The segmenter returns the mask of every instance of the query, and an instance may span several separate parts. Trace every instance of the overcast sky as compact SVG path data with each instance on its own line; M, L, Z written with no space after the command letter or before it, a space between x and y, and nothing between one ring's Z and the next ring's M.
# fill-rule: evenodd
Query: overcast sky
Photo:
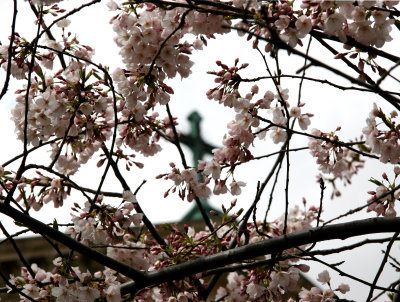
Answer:
M166 82L173 87L175 93L170 104L173 115L179 116L179 129L183 132L188 132L189 128L186 118L193 110L197 110L203 117L202 131L205 140L216 145L221 145L223 136L226 131L226 124L235 117L231 111L206 98L205 94L208 89L213 87L213 77L205 73L216 69L215 60L221 60L230 66L238 56L242 63L251 63L244 76L253 77L267 75L260 56L251 49L251 43L239 38L233 33L209 42L209 46L202 51L193 54L192 59L195 63L191 77L182 81L178 79ZM303 111L315 114L311 126L326 132L334 130L338 126L343 126L339 136L345 141L359 136L374 101L385 108L390 108L376 96L335 90L326 85L306 82L303 87L302 100L306 105ZM154 179L157 174L171 171L168 165L170 161L180 163L177 150L163 143L164 151L149 160L137 157L146 164L143 170L133 169L125 174L129 184L134 190L144 179L148 181L137 195L138 199L147 216L155 222L178 221L192 205L180 200L176 194L164 199L163 194L173 183ZM112 40L114 35L108 21L113 16L105 7L105 3L100 3L71 18L72 23L68 30L77 34L80 42L92 46L96 52L94 62L110 66L111 72L117 67L123 67L120 62L117 49ZM327 189L323 218L328 219L345 212L352 207L363 205L368 196L366 192L376 188L366 181L371 177L379 178L382 172L392 173L392 167L368 163L358 177L353 179L353 185L342 190L343 195L341 199L329 200L330 188ZM290 201L292 205L301 203L302 197L306 197L309 203L317 205L319 198L319 186L316 182L317 168L307 150L291 154ZM0 104L0 121L2 144L0 150L0 164L22 151L22 144L15 141L12 122L10 120L10 111L14 104L14 92L23 83L12 80L9 92ZM274 158L252 163L246 167L239 167L235 179L246 182L247 186L238 200L238 206L246 209L251 203L255 194L257 181L262 181L268 173ZM374 249L362 250L371 257L371 253L376 253L377 262L366 265L362 258L348 253L348 259L343 259L343 255L331 258L330 262L347 260L341 268L371 281L383 255L374 245ZM26 10L26 1L18 1L19 11L17 30L22 37L31 37L34 29L32 13ZM10 33L9 26L12 16L11 1L0 1L0 41L5 45L7 37ZM102 172L94 171L94 160L84 174L75 178L85 186L96 188ZM70 208L67 201L62 211L53 211L50 204L36 216L44 222L52 222L53 212L61 223L66 216L65 211ZM283 73L292 73L303 65L303 60L281 52ZM284 196L282 188L276 192L271 218L279 217L284 212ZM275 151L280 147L268 142L256 142L255 156ZM318 68L311 67L307 75L322 78L329 78L347 85L351 85ZM281 87L290 89L289 100L294 104L297 99L297 82L284 79ZM349 282L353 289L350 296L354 299L366 299L365 287ZM220 209L221 202L228 206L233 198L229 195L212 199L212 204ZM313 43L311 55L320 55L325 52L324 58L329 62L332 56ZM103 189L122 192L118 182L108 181ZM260 91L273 90L272 82L265 81L259 83ZM267 207L267 194L258 208L259 217L263 217L263 211ZM307 146L307 141L302 139L294 139L292 147ZM46 153L29 156L30 161L41 160ZM381 281L383 286L395 279L394 275ZM373 217L373 214L366 215L364 211L358 218ZM4 80L4 72L0 71L0 80ZM321 266L311 272L320 273ZM160 110L160 116L166 116L165 112ZM283 177L279 185L284 188ZM340 62L335 61L336 66L341 67ZM191 158L190 153L186 153L190 162ZM74 5L82 1L71 1ZM397 244L393 249L398 250ZM359 267L363 268L362 275Z

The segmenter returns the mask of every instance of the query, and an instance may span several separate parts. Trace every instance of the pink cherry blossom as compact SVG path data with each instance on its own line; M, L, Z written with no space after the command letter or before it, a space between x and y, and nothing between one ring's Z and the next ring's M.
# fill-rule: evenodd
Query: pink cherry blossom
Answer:
M325 270L318 274L318 276L317 281L321 282L323 284L328 283L329 285L330 279L329 272L326 270Z
M241 193L241 187L244 187L246 184L244 182L240 181L236 182L237 181L233 181L230 185L230 191L232 195L240 195Z

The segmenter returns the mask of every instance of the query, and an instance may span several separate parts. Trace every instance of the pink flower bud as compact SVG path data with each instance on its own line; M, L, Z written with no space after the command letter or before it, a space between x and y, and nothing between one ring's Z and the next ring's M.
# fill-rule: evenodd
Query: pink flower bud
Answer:
M233 75L229 72L225 72L223 76L225 80L229 81L230 79L231 81L232 76Z
M335 55L334 58L335 59L340 59L346 56L347 53L339 53Z
M298 269L305 273L309 271L310 269L310 267L308 265L304 264L300 264L296 266Z
M237 201L236 197L231 203L231 206L234 207L236 205Z
M350 291L350 289L349 285L345 284L342 283L342 285L341 283L337 289L339 291L343 294L348 293L346 292Z
M255 86L252 86L251 91L253 94L257 94L259 91L259 87L257 85L253 85Z
M311 206L309 209L309 211L318 212L318 208L314 206Z
M210 210L209 214L210 212L210 215L214 216L218 216L218 213L214 210Z

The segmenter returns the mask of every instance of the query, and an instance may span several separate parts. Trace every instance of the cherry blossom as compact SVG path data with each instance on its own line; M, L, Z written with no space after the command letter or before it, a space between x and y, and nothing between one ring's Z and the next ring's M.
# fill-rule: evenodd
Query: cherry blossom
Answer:
M317 281L321 282L323 284L328 283L328 285L330 281L330 277L329 274L327 270L324 270L324 271L319 274L318 273L318 277Z
M374 187L368 193L371 197L359 208L346 210L345 217L361 209L375 216L395 217L400 191L396 183L400 170L398 165L400 156L397 93L387 89L386 78L396 81L396 69L399 59L384 48L392 39L392 30L398 22L397 1L243 1L109 1L107 6L113 15L110 22L122 64L109 68L94 60L95 49L80 42L78 36L67 30L74 21L73 15L97 2L93 1L67 12L60 0L33 0L28 2L35 13L38 35L31 41L13 29L8 41L0 43L0 65L7 78L3 90L14 80L18 85L11 113L17 139L23 143L23 152L0 166L0 193L3 212L19 223L40 234L59 232L57 236L47 235L51 240L69 242L71 250L105 247L108 264L96 272L85 271L75 264L75 258L59 253L49 271L25 262L18 276L10 276L9 290L19 294L21 300L56 301L205 301L219 275L227 272L226 283L220 282L214 299L222 301L282 301L287 293L297 289L300 301L335 301L351 290L349 285L331 280L328 267L314 278L326 288L299 288L302 274L308 272L310 259L316 242L306 241L252 256L235 258L242 249L257 249L258 244L283 239L287 242L299 234L306 234L311 238L324 230L323 194L325 181L333 186L333 196L340 196L337 180L348 186L368 158L392 165L394 176L389 172L369 178ZM253 49L260 56L265 72L256 76L252 66L237 58L229 62L217 60L208 75L215 81L202 96L231 113L218 148L214 149L210 159L190 165L183 154L179 137L181 117L171 114L170 103L175 102L174 89L180 89L172 79L189 79L195 63L194 54L206 51L210 41L233 31L250 42ZM314 111L301 100L301 84L297 92L288 83L298 79L320 83L344 90L358 90L386 101L396 109L388 112L374 104L358 139L345 141L340 133L341 126L330 132L310 128ZM154 226L140 206L147 198L141 194L141 186L131 190L131 180L126 173L143 168L148 162L138 158L155 156L166 144L176 147L181 158L162 171L151 171L167 185L164 196L202 205L201 199L213 198L223 212L211 211L212 219L203 214L206 227L168 224ZM274 187L282 182L279 173L284 164L288 175L291 171L290 154L307 148L321 173L318 177L321 198L319 206L308 205L303 197L303 207L292 205L292 185L287 178L284 197L278 198ZM62 226L55 219L51 226L38 222L32 227L32 213L49 206L72 212L70 223ZM240 175L241 166L268 158L276 160L264 181L252 186L250 177ZM97 160L100 181L95 189L78 183L83 167ZM307 73L316 66L324 68L351 82L351 87L320 78L313 78ZM296 74L286 74L282 63L282 49L290 56L300 56L307 60ZM302 45L315 40L331 52L321 60ZM284 200L284 215L274 219L267 215L274 200ZM251 205L243 205L248 196L241 197L245 185L257 189ZM325 63L330 59L342 60L351 71L342 71ZM49 152L37 163L31 159L38 149ZM103 186L113 172L113 192L106 191ZM308 145L299 147L293 137L308 137ZM260 223L257 211L268 202L264 220ZM167 273L180 264L189 267L172 276ZM222 255L228 255L223 265L217 265L212 261ZM115 263L128 265L124 273L115 268ZM260 139L268 143L267 151L259 149ZM13 216L14 210L26 218L23 222ZM226 207L228 192L236 198ZM195 264L205 259L208 266ZM383 57L394 64L381 63ZM8 240L14 238L3 231Z

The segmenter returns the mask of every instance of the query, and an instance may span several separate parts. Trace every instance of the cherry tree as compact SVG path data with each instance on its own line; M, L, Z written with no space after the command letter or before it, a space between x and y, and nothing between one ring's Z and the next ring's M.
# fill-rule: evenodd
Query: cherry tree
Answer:
M115 37L101 43L115 43L119 50L121 66L107 66L93 59L94 49L68 30L73 16L87 13L102 0L73 3L77 7L65 9L71 1L52 0L8 1L13 17L8 40L0 45L0 63L4 77L0 98L10 95L9 86L18 85L11 115L15 128L15 135L22 145L13 158L3 159L0 169L0 214L13 220L24 230L15 234L8 232L9 226L0 221L0 226L6 241L11 242L22 264L20 275L0 275L7 286L3 290L25 301L341 301L353 299L349 281L364 284L366 301L398 299L400 277L382 285L379 279L389 270L400 271L395 242L399 240L400 220L397 216L400 187L396 181L400 173L399 79L397 70L400 60L392 41L400 30L398 1L351 1L157 0L109 1L107 5L113 16L110 22ZM219 61L207 62L213 83L203 95L204 102L213 102L231 112L220 148L213 149L213 158L192 164L187 161L180 142L179 123L186 117L173 115L174 91L180 88L174 78L190 81L195 62L194 53L205 52L209 44L227 34L239 36L238 48L251 42L252 52L229 62L223 52ZM147 196L141 193L142 185L132 188L132 173L137 179L148 166L159 187L168 188L163 192L157 192L160 203L168 203L172 198L196 205L204 220L204 228L196 229L190 225L169 224L162 231L142 208ZM363 127L316 129L320 118L312 106L327 95L305 92L306 83L335 90L352 102L352 90L362 95L369 114L354 113L351 118L362 123ZM30 231L44 237L59 254L49 271L27 261L15 242L16 236ZM366 264L378 264L372 280L344 271L341 267L349 250L362 250L366 245L384 251L379 259L362 254ZM300 180L290 176L299 162L292 160L300 152L311 159L318 170L306 169L301 174L313 180L318 198L310 201L292 189ZM36 21L25 26L36 29L32 40L17 30L18 6L29 6ZM150 161L171 145L179 158L156 172ZM98 271L82 271L74 260L76 255L88 256L104 268ZM96 165L94 174L99 175L97 186L91 188L79 173L94 160ZM371 189L358 194L357 204L344 200L356 181L368 183ZM317 281L314 286L302 287L299 282L316 263L325 267L310 277ZM50 206L72 215L70 221L64 225L48 215ZM218 200L221 211L205 212L201 198ZM329 199L330 194L341 213L328 219L325 209ZM260 173L258 181L242 171L249 164ZM271 218L268 211L278 202L282 211L281 217ZM377 167L367 179L361 172L370 162ZM288 59L298 64L294 73L283 68ZM337 245L335 240L355 237L355 242ZM343 260L332 264L325 259L334 254ZM56 243L68 246L70 253L61 253ZM249 65L247 57L257 57L258 66ZM241 193L248 187L255 188L253 196ZM257 169L262 161L268 161L268 168ZM99 246L107 247L106 255L98 251ZM112 181L112 192L103 188ZM336 245L320 245L328 240ZM238 49L224 50L234 54Z

